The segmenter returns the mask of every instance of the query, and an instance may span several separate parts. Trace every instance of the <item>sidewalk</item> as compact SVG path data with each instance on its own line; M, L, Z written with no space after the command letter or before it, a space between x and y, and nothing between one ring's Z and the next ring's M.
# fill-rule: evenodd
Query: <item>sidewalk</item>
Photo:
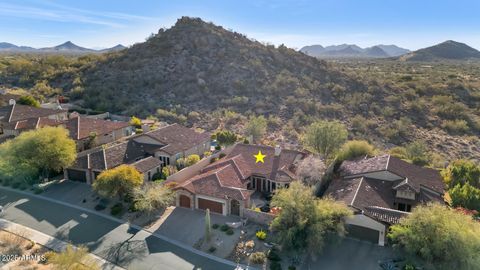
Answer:
M38 231L16 223L0 218L0 229L4 230L8 232L13 233L20 231L24 232L28 235L28 239L57 252L61 252L70 244L68 243L50 236ZM91 258L95 260L101 267L102 269L115 270L124 270L124 268L120 267L105 260L95 255L90 253Z

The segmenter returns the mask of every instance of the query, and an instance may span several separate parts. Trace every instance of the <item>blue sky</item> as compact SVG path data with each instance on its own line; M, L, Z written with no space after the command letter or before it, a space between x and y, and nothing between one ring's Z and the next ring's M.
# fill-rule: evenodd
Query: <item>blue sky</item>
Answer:
M0 0L0 40L17 44L38 47L53 46L69 40L79 45L92 48L109 47L120 43L126 45L144 41L151 33L156 33L160 27L171 27L180 16L195 16L222 26L245 34L249 37L278 45L283 43L290 47L299 48L305 45L318 44L326 45L348 43L355 43L363 47L378 44L395 44L412 50L428 46L450 39L466 43L480 50L480 0L474 0L346 0L320 0L316 1L298 0L281 0L277 1L257 0L172 0L168 1L160 0L84 0L80 1L26 0Z

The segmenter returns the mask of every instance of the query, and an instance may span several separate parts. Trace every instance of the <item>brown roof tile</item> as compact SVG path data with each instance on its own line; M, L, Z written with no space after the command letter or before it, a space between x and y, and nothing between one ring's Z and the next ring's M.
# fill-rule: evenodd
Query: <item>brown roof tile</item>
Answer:
M96 133L97 135L101 135L108 134L116 130L122 129L131 125L126 122L117 122L99 119L88 118L79 116L75 118L70 119L65 122L65 126L70 131L70 135L73 139L78 140L84 139L89 137L91 133Z
M172 155L188 150L195 146L206 142L210 140L210 134L206 133L199 133L192 129L183 126L178 124L172 124L146 133L144 134L156 140L165 145L159 149L171 155Z
M162 163L159 159L150 156L150 157L145 158L137 161L131 164L132 165L136 168L139 172L144 173L148 171L161 166L163 164Z

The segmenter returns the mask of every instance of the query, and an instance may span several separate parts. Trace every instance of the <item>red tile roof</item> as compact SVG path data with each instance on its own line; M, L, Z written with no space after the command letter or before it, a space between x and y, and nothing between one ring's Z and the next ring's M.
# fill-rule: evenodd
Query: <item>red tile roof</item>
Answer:
M238 143L226 157L216 162L205 167L200 174L180 184L177 188L183 188L195 194L202 194L219 198L224 198L225 195L243 200L253 191L247 190L246 181L253 175L266 177L267 179L284 182L288 182L294 180L294 164L299 160L304 158L306 154L298 151L290 150L282 150L279 156L275 156L275 148L267 146L239 144ZM266 155L265 159L265 163L255 163L254 155L259 151Z

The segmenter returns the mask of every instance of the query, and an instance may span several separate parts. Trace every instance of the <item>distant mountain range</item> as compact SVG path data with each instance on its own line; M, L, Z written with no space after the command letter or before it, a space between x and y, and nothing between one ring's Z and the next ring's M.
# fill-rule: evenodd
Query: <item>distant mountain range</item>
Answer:
M320 45L316 45L306 46L300 49L300 51L308 55L320 58L382 58L395 57L411 52L407 49L401 48L395 45L378 45L366 48L362 48L354 44L343 44L339 45L335 45L324 47Z
M412 52L401 56L398 59L402 61L430 61L453 60L480 60L480 51L477 50L463 43L458 42L449 40L439 44Z
M110 48L98 50L90 49L79 46L75 44L70 41L64 43L57 46L44 48L39 48L37 49L32 47L22 46L17 46L17 45L5 42L0 42L0 53L4 52L11 53L49 53L72 54L78 54L99 53L103 53L123 50L127 48L120 44Z

